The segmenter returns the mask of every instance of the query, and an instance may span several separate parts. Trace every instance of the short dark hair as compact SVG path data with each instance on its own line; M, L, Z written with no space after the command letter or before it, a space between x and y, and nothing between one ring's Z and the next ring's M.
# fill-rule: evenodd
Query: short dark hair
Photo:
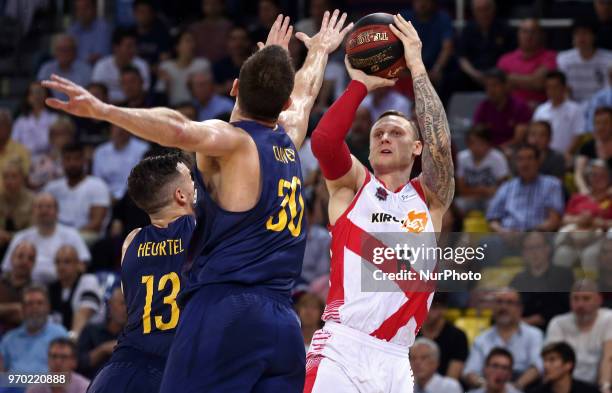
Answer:
M49 297L49 293L47 287L43 285L39 284L31 284L22 290L22 302L25 302L26 295L30 293L41 293L45 298L48 304L50 300Z
M63 147L61 151L62 155L72 153L79 153L83 154L84 152L84 145L78 142L71 142Z
M502 70L498 68L494 68L487 70L484 75L486 79L495 79L500 82L502 83L506 83L507 81L507 74Z
M575 353L573 349L570 345L565 342L554 342L544 346L541 352L541 356L543 357L550 354L558 354L565 363L572 362L572 372L574 368L576 363L576 358Z
M122 76L125 74L131 73L137 75L140 79L142 82L143 78L138 68L132 65L128 65L123 67L122 67L120 71L120 75Z
M510 360L511 368L513 365L514 359L512 353L507 350L507 349L500 347L494 347L488 354L485 359L485 365L488 365L493 357L500 356L506 357L506 358Z
M420 140L420 132L419 128L418 123L413 120L404 113L400 111L396 110L388 110L384 112L375 120L378 121L389 116L396 116L404 119L408 121L414 128L415 129L416 135L417 140Z
M597 28L597 21L592 18L580 18L582 19L578 19L574 20L574 22L572 26L572 32L574 33L578 30L589 30L592 34L596 34Z
M538 159L540 158L540 152L536 146L529 144L525 143L520 145L515 149L515 157L522 150L530 150L535 154L535 158Z
M551 70L546 73L545 79L547 80L552 79L556 79L564 86L566 86L567 79L564 73L558 70Z
M60 337L53 339L49 344L49 348L48 346L49 352L53 346L57 345L62 346L66 346L70 348L72 356L76 359L77 357L77 352L78 352L76 343L72 340L66 337Z
M491 129L483 125L476 125L471 128L467 131L466 139L469 139L471 137L477 138L484 141L488 143L492 143L492 134Z
M120 45L123 40L127 38L130 38L137 39L137 34L136 30L132 28L118 27L113 31L112 38L112 44L113 46Z
M240 70L238 99L241 111L246 115L257 120L270 121L276 121L283 108L290 96L294 86L295 71L288 52L279 46L274 45L266 47L252 55L245 61Z
M599 107L595 110L594 115L595 116L599 115L603 113L608 114L611 118L612 116L612 107L610 106L601 106L603 107Z
M552 127L549 121L543 120L536 120L531 122L532 125L539 125L543 126L546 130L549 138L553 137L552 136Z
M131 171L127 181L128 185L128 194L135 204L149 215L156 213L167 205L171 201L172 197L167 188L181 175L176 166L181 162L185 162L183 155L175 152L166 154L149 156L140 161Z

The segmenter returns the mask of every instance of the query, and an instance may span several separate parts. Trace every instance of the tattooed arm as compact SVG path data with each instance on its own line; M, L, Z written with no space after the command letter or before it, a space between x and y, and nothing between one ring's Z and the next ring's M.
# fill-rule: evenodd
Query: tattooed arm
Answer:
M455 188L454 171L451 153L451 139L449 126L443 106L428 77L426 69L421 58L421 41L411 23L406 21L401 15L395 15L394 19L395 25L390 25L393 33L399 37L403 43L407 65L412 74L416 104L416 114L424 143L422 155L422 172L420 176L427 196L429 206L432 213L440 214L440 219L452 201Z

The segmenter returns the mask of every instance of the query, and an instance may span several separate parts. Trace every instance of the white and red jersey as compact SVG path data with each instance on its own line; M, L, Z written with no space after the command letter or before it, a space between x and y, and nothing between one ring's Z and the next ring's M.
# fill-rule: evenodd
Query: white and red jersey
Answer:
M364 182L348 208L330 229L332 237L331 250L330 289L325 310L322 319L326 321L333 321L386 341L403 346L409 346L413 344L416 335L425 319L433 297L433 286L420 286L418 290L414 282L400 281L393 281L385 283L395 287L385 291L373 291L362 288L364 274L377 269L385 270L382 265L377 265L372 259L372 246L389 246L386 234L391 235L410 237L426 235L425 246L435 247L435 236L431 217L424 199L423 191L418 179L414 179L395 192L388 190L382 182L368 172ZM433 270L435 266L435 258L424 264L418 260L411 268L413 271L426 269Z

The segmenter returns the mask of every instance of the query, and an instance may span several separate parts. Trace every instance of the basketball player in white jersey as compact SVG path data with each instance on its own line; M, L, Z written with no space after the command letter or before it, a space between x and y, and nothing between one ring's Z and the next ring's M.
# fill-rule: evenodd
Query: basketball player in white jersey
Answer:
M352 80L345 92L325 114L312 135L312 149L320 164L330 194L329 215L332 238L331 253L330 289L323 318L325 326L314 335L307 358L305 393L324 393L332 391L340 393L412 393L413 380L408 357L409 348L426 317L433 295L433 288L426 285L415 290L396 281L397 291L366 292L362 287L363 265L385 270L371 260L372 244L385 245L379 233L429 234L435 240L434 232L440 231L443 216L452 201L454 190L454 172L451 154L451 140L449 127L443 106L430 81L421 57L421 41L411 23L396 15L391 30L403 43L407 66L411 73L414 87L418 125L399 112L387 112L378 119L371 129L369 158L374 174L370 173L349 151L344 139L349 130L358 106L370 90L393 85L394 81L367 75L346 65ZM409 180L415 157L422 155L422 172L417 178Z

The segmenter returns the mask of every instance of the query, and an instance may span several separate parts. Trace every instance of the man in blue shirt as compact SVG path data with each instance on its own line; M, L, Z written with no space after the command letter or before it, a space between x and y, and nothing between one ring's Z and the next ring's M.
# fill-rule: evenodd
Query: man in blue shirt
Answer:
M197 72L189 76L188 82L188 86L193 98L197 111L197 121L203 121L218 118L220 115L232 112L234 105L233 100L221 95L215 93L214 80L211 72Z
M74 37L78 44L78 58L92 65L100 58L111 53L111 41L112 29L108 22L101 18L96 18L96 0L75 0L75 20L72 25L68 28L68 33Z
M66 337L67 333L64 327L49 320L50 305L47 291L44 286L32 285L24 290L22 299L24 319L23 324L19 327L10 331L5 335L0 343L0 369L9 372L21 372L40 373L48 371L48 361L47 357L49 345L52 340L59 337Z

